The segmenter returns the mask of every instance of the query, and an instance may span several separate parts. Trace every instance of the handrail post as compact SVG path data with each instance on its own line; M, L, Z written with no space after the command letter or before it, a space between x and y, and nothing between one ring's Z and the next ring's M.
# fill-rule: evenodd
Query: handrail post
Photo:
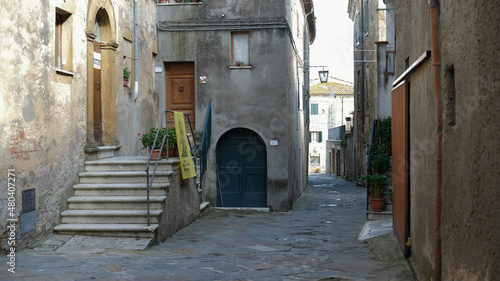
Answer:
M203 181L206 169L207 169L207 155L210 143L211 133L211 106L212 102L210 101L207 111L202 137L199 150L200 154L200 189L203 190ZM200 198L200 202L203 202L202 196L201 192Z
M196 147L196 142L193 131L190 120L189 115L186 113L184 113L187 118L187 119L190 129L194 144L194 147ZM196 167L196 157L195 155L191 155L193 156L193 159L195 167ZM188 141L190 148L190 150L194 152L193 147L192 149L191 143L192 142Z
M146 172L147 192L147 224L149 227L150 223L150 192L154 179L159 161L159 157L157 157L156 162L156 164L151 178L151 182L150 184L149 177L149 167L151 160L154 148L156 146L156 142L163 123L163 121L166 115L166 113L162 115L161 119L153 144L147 163L145 171ZM160 148L160 155L163 148L165 140L166 134L163 138L161 147Z

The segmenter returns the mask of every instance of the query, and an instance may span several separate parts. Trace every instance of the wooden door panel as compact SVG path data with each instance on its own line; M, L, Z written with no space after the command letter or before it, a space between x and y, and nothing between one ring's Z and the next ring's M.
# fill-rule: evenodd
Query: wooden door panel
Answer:
M98 42L94 42L94 60L93 77L94 81L93 86L93 98L94 102L93 106L94 116L93 114L94 128L94 138L98 145L103 145L102 138L103 140L102 115L102 101L101 64L101 56L100 45Z
M406 243L410 235L410 227L409 223L410 215L409 201L410 203L409 184L409 113L408 105L409 91L408 83L405 81L392 90L392 128L393 182L393 225L395 234L402 250L405 255L409 255L409 249Z
M193 127L195 123L195 90L194 67L194 63L190 62L185 62L181 63L168 63L166 66L166 82L167 86L166 99L166 109L186 113L189 115L190 121ZM168 121L173 123L173 114L169 114ZM189 128L189 125L185 125Z

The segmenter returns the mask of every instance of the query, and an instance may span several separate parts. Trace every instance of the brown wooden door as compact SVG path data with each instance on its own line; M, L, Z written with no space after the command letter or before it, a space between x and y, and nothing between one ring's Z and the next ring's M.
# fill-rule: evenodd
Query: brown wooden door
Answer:
M405 81L392 90L392 145L393 163L392 167L393 173L393 226L395 234L402 250L405 255L409 255L409 248L406 244L410 235L410 203L409 180L409 91L408 82Z
M94 112L94 134L95 140L98 145L103 145L102 139L103 135L102 120L102 100L101 93L102 95L101 88L101 58L100 43L94 41L94 61L93 65L94 65L93 73L94 85L93 83L94 88L93 92L94 98L94 104L93 108Z
M178 62L174 63L166 63L166 106L167 110L179 111L188 114L192 126L194 129L195 121L195 87L194 66L194 62ZM168 118L169 122L169 127L173 125L173 114L169 114ZM186 125L189 130L189 126L187 123Z
M340 158L340 150L337 149L336 152L336 174L337 176L341 176L340 171L340 165L341 167Z

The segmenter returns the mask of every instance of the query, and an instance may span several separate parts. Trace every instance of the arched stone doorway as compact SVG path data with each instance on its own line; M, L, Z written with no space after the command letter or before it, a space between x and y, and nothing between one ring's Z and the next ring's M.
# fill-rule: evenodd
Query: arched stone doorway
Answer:
M116 52L118 45L116 42L116 33L115 18L111 1L109 0L91 0L89 4L86 32L87 36L87 148L94 148L98 146L119 146L116 130Z
M267 158L266 147L264 142L257 133L248 129L238 128L226 132L220 139L216 147L218 173L217 206L222 207L267 207Z

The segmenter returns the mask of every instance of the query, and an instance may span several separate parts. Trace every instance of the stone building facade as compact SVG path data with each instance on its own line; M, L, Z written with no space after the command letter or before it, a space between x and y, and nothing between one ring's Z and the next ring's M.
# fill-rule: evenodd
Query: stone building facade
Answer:
M393 92L393 143L394 203L395 231L404 251L410 255L410 261L420 280L496 280L500 279L498 250L500 232L498 210L500 169L498 139L500 135L499 121L500 63L499 35L500 25L500 9L496 2L481 0L472 5L466 1L407 1L394 1L396 16L396 79ZM395 164L394 145L402 148L407 157ZM394 116L394 110L407 109ZM406 120L395 127L396 120Z
M352 83L330 77L328 83L316 84L311 86L310 93L310 112L309 155L309 173L321 172L332 173L331 168L335 166L334 159L332 147L329 141L340 140L343 138L343 134L351 131L354 102L353 88Z
M158 42L159 54L156 59L157 70L155 81L161 109L177 109L189 114L196 130L202 133L210 103L212 117L211 144L208 150L208 168L203 183L203 198L213 206L254 207L269 207L273 210L282 211L289 210L307 184L308 130L308 83L309 79L308 50L315 37L314 16L312 2L295 0L273 1L212 0L200 2L158 4ZM255 165L251 176L245 177L245 167Z
M60 211L66 208L66 200L72 193L72 188L84 166L84 159L92 157L106 146L114 155L137 155L141 153L137 133L146 130L156 123L158 109L154 89L154 57L156 53L156 1L150 0L138 1L138 38L134 38L134 1L88 0L81 1L69 0L1 2L0 53L4 66L0 80L0 163L1 170L0 187L8 187L7 170L12 170L15 177L15 207L12 214L5 208L0 209L0 225L2 234L8 218L19 219L16 230L19 240L28 243L33 239L52 232L53 226L60 221ZM132 79L138 75L138 85L123 86L123 69L133 70L134 63L138 63L138 73L132 72ZM10 195L3 191L0 197L1 205L6 207ZM138 58L133 56L134 40L138 42Z
M367 157L373 124L375 120L391 117L390 98L391 85L394 80L394 11L391 0L349 0L348 7L348 13L350 18L354 23L354 91L355 107L353 124L354 130L353 139L354 143L354 178L357 179L368 172Z

